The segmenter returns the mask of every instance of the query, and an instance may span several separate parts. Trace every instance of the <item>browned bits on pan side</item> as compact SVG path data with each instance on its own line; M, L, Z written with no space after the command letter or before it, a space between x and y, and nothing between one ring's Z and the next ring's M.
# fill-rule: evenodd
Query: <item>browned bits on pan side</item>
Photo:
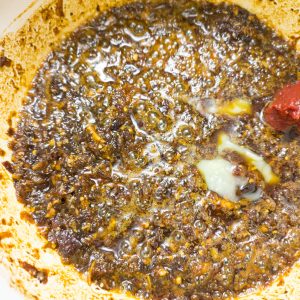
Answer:
M58 0L56 6L56 11L58 16L63 17L64 17L64 1L62 0Z
M1 56L0 59L0 68L5 66L9 67L11 65L12 61L8 58L5 56Z
M10 127L7 132L7 134L10 138L11 137L13 136L15 132L13 128Z
M8 161L4 161L6 162L2 162L2 164L8 172L12 174L14 171L13 165Z
M0 243L1 241L2 240L8 238L9 238L13 237L12 233L8 231L4 231L6 232L0 232Z
M20 266L30 274L30 275L38 280L39 280L40 283L45 284L48 282L48 271L46 270L40 270L38 269L34 266L28 263L23 261L19 261Z
M31 214L30 213L26 211L22 211L20 214L20 218L25 221L31 224L34 224L34 221Z

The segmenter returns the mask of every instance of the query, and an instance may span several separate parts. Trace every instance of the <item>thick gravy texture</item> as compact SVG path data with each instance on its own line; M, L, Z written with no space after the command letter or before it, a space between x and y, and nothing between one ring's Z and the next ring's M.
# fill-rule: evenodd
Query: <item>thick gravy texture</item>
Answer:
M135 3L108 11L75 32L50 54L35 77L22 113L13 145L13 175L19 200L29 207L35 220L52 246L56 248L65 262L73 264L82 272L86 272L88 280L110 290L125 290L137 296L152 299L221 299L244 292L251 288L269 283L296 261L300 243L300 137L294 130L284 133L276 132L266 125L261 117L262 110L277 90L285 84L296 80L300 64L294 50L253 15L236 6L216 5L187 1L155 4Z

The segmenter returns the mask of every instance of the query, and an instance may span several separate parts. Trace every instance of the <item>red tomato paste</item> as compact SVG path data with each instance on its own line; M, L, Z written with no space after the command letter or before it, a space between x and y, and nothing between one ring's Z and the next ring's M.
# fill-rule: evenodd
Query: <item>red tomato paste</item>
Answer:
M281 131L285 130L292 126L296 126L300 131L300 81L288 85L283 88L276 93L273 102L268 105L264 113L264 117L267 123L275 129Z

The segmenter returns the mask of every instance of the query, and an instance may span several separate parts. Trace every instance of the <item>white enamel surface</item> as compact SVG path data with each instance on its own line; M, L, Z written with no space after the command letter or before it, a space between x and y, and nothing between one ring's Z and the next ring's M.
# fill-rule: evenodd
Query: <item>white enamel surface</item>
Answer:
M10 276L8 271L1 265L0 266L0 299L3 300L24 300L24 296L22 295L16 290L10 286Z
M17 17L34 1L30 0L0 0L0 33L4 33L3 32L14 20Z

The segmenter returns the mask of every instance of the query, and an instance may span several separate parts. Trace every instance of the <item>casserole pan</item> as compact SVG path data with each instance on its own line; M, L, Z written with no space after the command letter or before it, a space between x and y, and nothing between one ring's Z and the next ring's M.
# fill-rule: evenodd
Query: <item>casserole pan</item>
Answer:
M11 160L11 151L8 146L11 138L7 133L10 127L15 128L18 120L18 115L28 88L37 70L52 49L65 37L76 28L98 14L110 8L131 2L126 0L46 0L33 3L30 10L19 18L0 41L0 147L3 151L0 161L6 162ZM45 247L46 241L40 236L36 227L27 216L23 205L16 200L16 195L11 175L0 163L0 263L11 273L11 284L29 299L130 299L128 295L108 292L95 285L88 283L84 275L80 274L74 267L63 265L58 254L52 249ZM292 44L300 51L300 2L292 0L232 0L225 2L236 4L255 14ZM246 295L241 295L238 299L300 299L300 262L296 262L289 273L279 278L269 286ZM47 273L47 282L42 281L39 274ZM220 0L214 0L213 3L220 3Z

